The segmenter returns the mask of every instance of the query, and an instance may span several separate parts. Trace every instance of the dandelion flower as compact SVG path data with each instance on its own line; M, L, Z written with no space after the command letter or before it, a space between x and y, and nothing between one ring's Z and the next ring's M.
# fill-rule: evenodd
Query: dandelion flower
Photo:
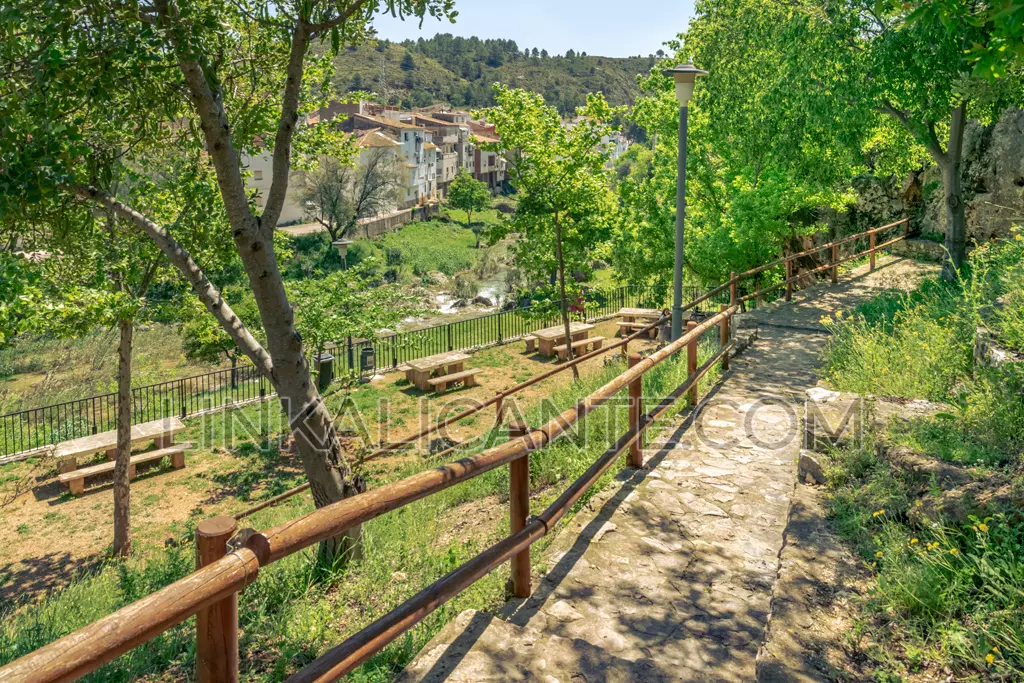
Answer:
M984 533L988 531L989 527L984 523L982 523L977 526L978 530Z
M879 558L883 557L883 552L881 551L877 551L875 554L875 556Z
M989 653L986 657L986 663L989 665L993 664L995 658L993 654Z
M919 543L919 539L916 538L912 538L910 542L911 545Z
M915 501L915 507L921 507L922 505L922 501L919 499Z
M950 548L949 553L952 555L956 555L959 553L958 552L957 548Z

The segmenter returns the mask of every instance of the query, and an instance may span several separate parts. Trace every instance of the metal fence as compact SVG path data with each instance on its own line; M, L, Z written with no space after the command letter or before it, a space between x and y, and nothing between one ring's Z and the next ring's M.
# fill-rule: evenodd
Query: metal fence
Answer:
M538 315L528 308L517 308L371 340L350 341L334 349L337 372L372 372L394 368L408 361L448 351L474 349L508 342L558 323L558 314ZM265 398L274 394L269 382L250 364L231 369L223 369L200 375L134 388L132 392L133 424L172 416L185 417ZM5 457L75 438L114 429L117 421L117 394L112 393L0 415L0 465ZM634 286L623 286L610 290L592 290L587 293L583 308L576 316L591 321L609 318L623 307L663 308L667 302L645 289ZM720 302L717 298L702 303L698 308L703 312L717 311L720 303L728 302L727 291ZM361 369L360 360L364 348L373 348L373 364ZM702 295L697 287L686 287L683 300L690 301Z

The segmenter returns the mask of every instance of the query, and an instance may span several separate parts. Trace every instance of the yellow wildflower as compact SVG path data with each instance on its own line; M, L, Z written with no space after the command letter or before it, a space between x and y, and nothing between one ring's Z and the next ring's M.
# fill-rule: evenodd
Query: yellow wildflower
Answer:
M982 523L977 526L978 530L979 530L984 533L988 531L989 527L984 523Z
M995 658L993 654L989 653L986 657L986 663L989 665L993 664Z
M948 551L952 555L957 555L958 553L958 552L957 548L952 548Z
M919 499L915 501L915 507L921 507L922 505L922 503L920 499Z
M885 509L881 509L881 510L876 511L873 513L873 517L877 517L885 514Z
M910 542L911 545L916 544L920 541L916 538L912 538Z
M883 552L881 551L877 551L875 555L879 558L883 557Z

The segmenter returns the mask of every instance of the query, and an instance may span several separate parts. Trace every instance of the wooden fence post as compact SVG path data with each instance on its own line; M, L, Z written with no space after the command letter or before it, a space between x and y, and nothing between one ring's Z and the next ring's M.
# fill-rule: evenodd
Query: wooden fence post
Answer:
M730 277L730 307L736 305L738 297L738 284L735 272L731 272Z
M723 348L728 345L730 336L730 317L727 316L723 318L720 324L720 346ZM726 350L722 357L722 361L721 368L723 372L729 370L729 354ZM723 312L729 308L723 303L720 310Z
M692 377L697 372L697 363L698 339L695 337L687 346L688 377ZM698 398L698 382L694 381L688 393L688 402L691 407L696 406ZM687 325L687 334L697 327L697 322L690 320Z
M510 531L513 535L525 527L530 507L529 492L529 456L528 454L510 462ZM530 560L530 552L528 548L511 557L511 574L512 592L515 597L522 598L528 597L531 593ZM529 430L528 425L518 420L509 424L509 439L525 436Z
M785 262L785 277L786 279L785 296L784 300L788 302L791 298L793 290L793 285L791 281L793 274L793 264L791 260L787 258Z
M870 257L869 256L870 261L869 270L874 272L876 259L875 255L876 241L876 233L872 232L869 237Z
M238 612L237 593L198 612L196 622L197 629L196 650L196 678L199 683L238 683ZM199 569L218 560L227 555L227 543L237 530L237 520L228 516L220 516L201 521L196 530L196 564Z
M831 251L831 260L832 264L831 273L831 280L832 284L837 284L838 280L838 270L839 252L839 248L837 244L833 244Z
M496 410L496 420L495 427L499 429L503 422L504 412L504 398L501 392L497 392L498 396L495 406Z
M628 389L628 397L629 428L632 432L639 429L642 412L642 374L630 383ZM638 435L630 446L627 464L638 469L643 466L643 442L642 435ZM641 361L640 353L630 353L628 357L628 367L632 368Z

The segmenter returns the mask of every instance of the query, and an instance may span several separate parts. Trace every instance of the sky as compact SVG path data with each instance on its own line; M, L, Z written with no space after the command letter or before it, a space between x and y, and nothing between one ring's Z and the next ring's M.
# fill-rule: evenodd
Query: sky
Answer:
M459 13L455 25L428 18L420 29L416 20L402 22L389 16L379 17L374 23L381 37L394 41L431 37L437 33L449 33L466 37L514 39L519 47L545 49L552 54L563 54L569 49L598 56L621 57L652 54L662 47L662 43L685 29L688 19L693 13L693 0L638 0L628 3L597 0L454 0Z

